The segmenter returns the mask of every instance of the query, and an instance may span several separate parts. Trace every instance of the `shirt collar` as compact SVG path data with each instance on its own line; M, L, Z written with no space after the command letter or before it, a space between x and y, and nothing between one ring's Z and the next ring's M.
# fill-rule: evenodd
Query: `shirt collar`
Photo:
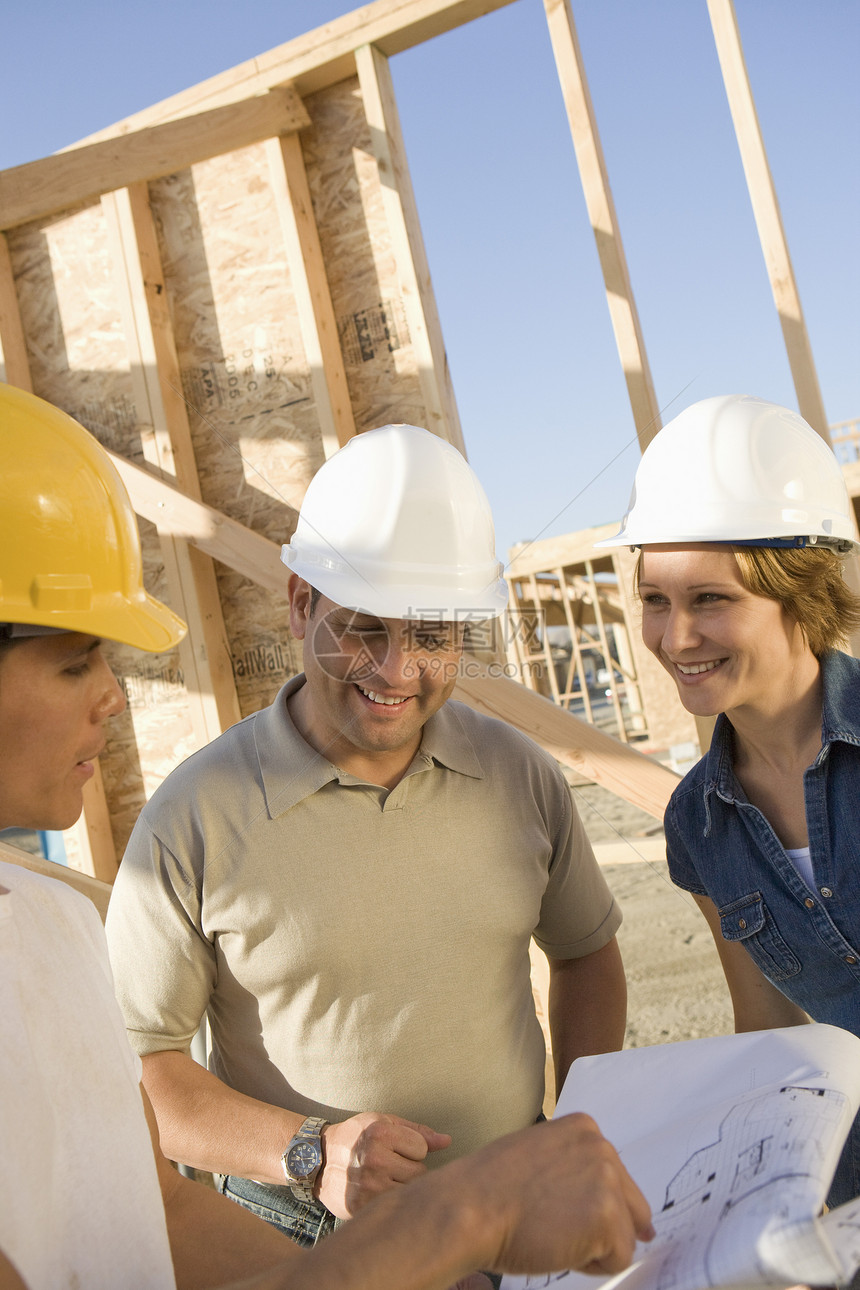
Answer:
M837 741L845 742L857 746L860 742L860 661L840 651L826 651L821 660L823 683L823 704L822 741L824 745Z
M354 777L342 772L323 755L311 747L298 732L290 716L286 701L304 684L304 673L289 679L270 706L257 714L254 720L254 741L269 814L273 818L282 814L332 781L356 782ZM449 701L425 723L421 744L413 764L416 770L425 769L436 763L456 772L476 778L484 778L484 772L473 744L467 733L459 710L462 705Z
M827 651L821 658L823 702L822 715L822 754L829 744L838 741L860 746L860 661L839 651ZM704 793L706 797L715 790L726 800L738 800L738 786L733 773L732 727L725 715L721 713L717 718L711 743L705 759Z
M429 758L455 772L479 779L484 777L485 773L474 745L467 732L463 718L464 705L449 699L427 722L424 727L421 746L418 755Z

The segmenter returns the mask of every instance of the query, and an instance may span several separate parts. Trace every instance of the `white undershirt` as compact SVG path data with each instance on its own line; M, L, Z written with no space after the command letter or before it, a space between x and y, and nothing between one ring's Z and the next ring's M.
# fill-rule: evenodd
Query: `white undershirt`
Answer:
M811 890L815 890L815 881L812 868L810 848L806 847L794 849L785 849L787 855L798 873Z

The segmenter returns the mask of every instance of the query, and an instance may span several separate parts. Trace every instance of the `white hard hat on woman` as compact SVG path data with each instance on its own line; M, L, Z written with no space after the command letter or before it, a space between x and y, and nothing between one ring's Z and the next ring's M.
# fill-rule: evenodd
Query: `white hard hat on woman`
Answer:
M658 432L641 457L627 511L618 534L597 544L601 547L679 542L702 542L799 547L810 545L826 546L845 554L858 542L844 478L832 450L796 412L753 396L731 395L705 399L689 407Z

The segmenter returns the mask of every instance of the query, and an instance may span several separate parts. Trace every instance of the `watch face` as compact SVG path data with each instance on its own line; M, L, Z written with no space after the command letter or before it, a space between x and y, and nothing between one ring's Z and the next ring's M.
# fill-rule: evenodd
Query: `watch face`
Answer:
M287 1167L291 1176L298 1179L304 1179L309 1177L321 1162L321 1154L316 1144L309 1142L300 1142L291 1147L287 1155Z

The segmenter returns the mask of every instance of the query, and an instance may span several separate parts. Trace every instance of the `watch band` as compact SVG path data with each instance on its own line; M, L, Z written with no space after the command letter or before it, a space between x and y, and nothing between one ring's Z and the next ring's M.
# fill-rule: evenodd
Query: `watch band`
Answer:
M281 1162L287 1184L298 1199L309 1204L314 1202L313 1185L323 1165L321 1133L329 1122L319 1117L307 1117L288 1145L281 1158Z

